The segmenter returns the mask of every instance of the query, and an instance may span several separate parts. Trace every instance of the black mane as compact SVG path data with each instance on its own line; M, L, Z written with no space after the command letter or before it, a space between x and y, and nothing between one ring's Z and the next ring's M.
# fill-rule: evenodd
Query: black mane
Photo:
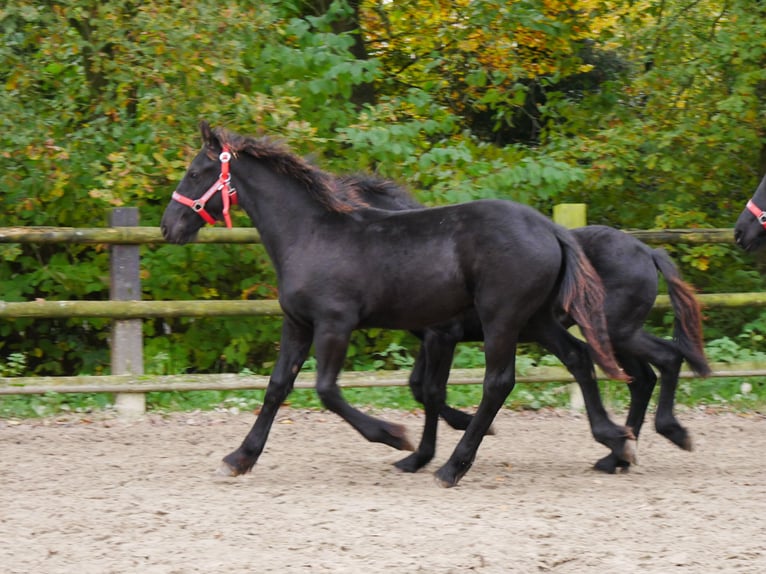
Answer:
M364 206L363 202L355 201L353 189L345 189L349 187L332 175L313 165L303 158L293 153L283 142L267 137L257 137L242 136L222 128L216 128L213 133L221 144L227 144L234 155L246 154L256 159L266 161L280 173L290 177L302 183L312 196L329 211L347 213Z
M417 201L407 189L393 181L373 175L361 173L354 173L339 177L339 182L346 190L349 195L349 201L366 206L368 205L376 208L396 211L423 208L424 206Z

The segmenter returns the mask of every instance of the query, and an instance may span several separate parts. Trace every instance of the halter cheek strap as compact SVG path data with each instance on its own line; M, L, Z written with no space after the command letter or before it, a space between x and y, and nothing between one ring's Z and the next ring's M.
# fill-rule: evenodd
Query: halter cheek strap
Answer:
M218 156L221 163L221 172L216 182L207 190L203 196L195 200L182 195L176 191L173 192L172 199L190 208L203 218L205 222L212 225L216 222L215 218L208 213L205 208L206 204L219 190L222 194L223 208L222 212L227 228L231 228L232 224L230 214L230 205L237 205L237 193L235 188L231 186L231 182L230 163L232 156L228 146L224 144L221 154Z
M747 202L746 206L749 211L753 214L761 225L766 229L766 213L758 207L755 204L752 199Z

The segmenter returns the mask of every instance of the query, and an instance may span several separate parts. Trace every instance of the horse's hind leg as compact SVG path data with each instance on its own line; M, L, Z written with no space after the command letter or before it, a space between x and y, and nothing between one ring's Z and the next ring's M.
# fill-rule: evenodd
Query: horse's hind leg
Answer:
M235 476L247 473L252 469L263 450L274 419L279 408L291 391L296 377L309 351L311 343L311 331L298 326L286 318L283 324L279 355L267 387L262 408L246 438L238 448L223 459L220 473L229 476Z
M337 383L337 379L345 359L351 330L342 326L329 324L316 327L314 344L317 361L317 376L316 389L320 399L325 407L342 417L346 421L369 441L383 443L400 450L415 450L406 436L405 428L401 425L390 423L370 416L356 409L346 402Z
M617 357L621 365L632 380L628 385L631 399L626 425L638 440L645 416L656 382L656 376L649 364L632 355L618 352ZM614 474L618 468L625 470L629 468L631 463L622 459L614 454L610 453L595 463L594 469L610 474Z
M628 352L642 362L647 364L644 368L649 369L648 364L656 366L660 373L660 390L655 420L655 428L659 433L684 450L692 450L691 436L674 415L674 404L680 370L683 362L683 356L673 342L657 337L641 330L629 342L629 348L620 343L620 350L627 354ZM647 411L645 406L643 412Z
M560 359L576 380L582 392L592 434L596 441L610 449L615 459L630 462L636 459L634 437L629 428L620 426L611 420L603 404L595 375L593 363L587 345L566 331L561 324L550 316L543 315L528 324L524 331L525 338L530 338L541 344Z
M684 450L692 451L692 438L686 428L681 425L674 413L675 396L677 389L680 371L683 361L683 357L672 342L664 340L649 334L645 333L646 344L651 346L651 358L646 359L657 367L660 372L660 389L655 420L655 428L657 432Z

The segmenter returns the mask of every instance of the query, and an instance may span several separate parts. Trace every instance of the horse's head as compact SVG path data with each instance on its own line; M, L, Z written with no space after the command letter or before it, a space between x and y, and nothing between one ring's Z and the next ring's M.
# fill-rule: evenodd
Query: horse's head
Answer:
M201 122L200 127L203 143L202 149L192 161L165 210L161 222L161 228L164 238L169 242L183 244L193 239L204 224L223 219L230 228L229 205L236 202L236 192L230 183L229 163L233 155L206 122Z
M738 245L748 251L753 251L761 247L766 241L766 214L763 210L766 206L766 175L760 183L753 196L748 202L746 207L739 216L736 223L734 236Z

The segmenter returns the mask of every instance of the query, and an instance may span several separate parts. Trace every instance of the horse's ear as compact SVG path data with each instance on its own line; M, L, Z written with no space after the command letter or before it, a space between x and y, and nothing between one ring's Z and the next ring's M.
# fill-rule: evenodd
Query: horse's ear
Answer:
M213 148L220 147L217 137L215 135L213 130L208 122L203 120L199 125L203 143L206 147Z

